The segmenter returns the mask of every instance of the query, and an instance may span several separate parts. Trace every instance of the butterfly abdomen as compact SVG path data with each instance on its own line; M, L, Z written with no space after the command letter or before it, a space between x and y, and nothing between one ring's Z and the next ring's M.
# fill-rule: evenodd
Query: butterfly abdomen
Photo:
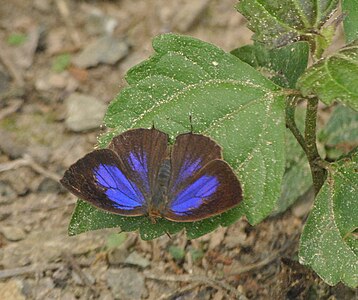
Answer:
M168 185L171 173L171 164L169 159L165 159L160 167L158 174L158 185L161 186L167 187Z
M150 210L149 214L151 215L155 215L159 216L164 210L166 206L167 202L168 187L171 174L171 166L170 159L165 159L162 163L159 169L157 176L156 186L153 193L151 201Z

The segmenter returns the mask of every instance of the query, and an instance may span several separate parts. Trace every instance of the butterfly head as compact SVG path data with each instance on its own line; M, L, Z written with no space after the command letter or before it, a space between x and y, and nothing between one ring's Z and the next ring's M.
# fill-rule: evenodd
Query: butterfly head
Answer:
M159 210L155 209L152 209L148 210L148 216L152 224L155 224L157 219L160 217L161 217L161 212L160 214Z
M164 217L166 209L167 197L165 190L159 188L158 192L153 195L151 201L149 201L147 211L148 216L153 224L156 223L156 219L163 217Z

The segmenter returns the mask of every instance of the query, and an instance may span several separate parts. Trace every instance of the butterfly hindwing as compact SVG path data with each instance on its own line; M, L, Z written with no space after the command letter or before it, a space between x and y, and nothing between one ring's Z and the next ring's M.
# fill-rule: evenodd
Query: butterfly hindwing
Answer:
M242 199L242 192L240 184L235 174L227 163L219 159L215 159L207 164L194 175L183 189L178 192L170 201L165 217L170 220L178 222L189 222L196 221L216 215L225 211L237 205Z
M208 137L199 134L187 133L178 136L173 147L171 158L172 168L172 172L169 187L169 201L166 212L164 214L165 218L178 222L188 222L200 220L220 213L238 204L242 199L242 192L240 184L236 176L228 164L222 160L221 148L218 144Z
M89 202L100 209L123 215L137 216L145 214L145 199L143 194L134 183L126 176L126 172L121 163L117 154L107 148L100 150L96 150L88 154L74 164L65 172L64 176L61 180L62 185L80 198Z
M173 196L177 193L182 190L195 174L208 163L213 160L221 158L221 147L208 137L199 134L189 133L182 134L177 137L171 153L171 166L172 170L169 189L171 198Z

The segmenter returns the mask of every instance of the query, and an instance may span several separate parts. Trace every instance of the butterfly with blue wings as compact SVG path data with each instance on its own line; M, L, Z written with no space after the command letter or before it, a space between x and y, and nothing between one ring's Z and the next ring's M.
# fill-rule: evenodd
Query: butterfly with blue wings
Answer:
M129 130L113 138L107 149L96 150L89 153L72 165L65 173L61 181L62 185L73 194L99 208L113 213L125 216L138 216L147 215L153 223L160 217L177 222L193 222L219 214L237 205L242 199L242 189L236 176L228 164L222 160L222 150L220 146L208 137L200 134L188 133L178 135L172 148L168 144L168 135L154 128L150 129L141 128Z

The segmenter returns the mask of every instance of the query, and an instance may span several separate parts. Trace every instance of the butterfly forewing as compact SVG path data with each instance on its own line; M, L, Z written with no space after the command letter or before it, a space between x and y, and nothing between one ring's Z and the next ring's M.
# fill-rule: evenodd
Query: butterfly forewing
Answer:
M194 175L184 188L173 196L170 200L168 208L164 216L170 220L178 222L188 222L195 221L210 217L221 213L237 205L242 199L242 190L239 182L229 165L222 160L217 159L210 162Z
M75 195L91 203L97 207L118 214L131 216L135 216L147 214L148 203L151 199L152 190L155 184L157 172L163 159L166 157L168 136L166 134L154 129L135 129L127 131L115 137L111 142L107 149L93 151L77 162L66 171L61 183Z
M137 216L145 214L145 199L143 194L138 188L125 174L126 170L121 165L118 155L112 151L107 149L102 149L91 152L71 166L65 173L61 181L62 185L80 198L89 202L95 206L104 210L123 215Z
M117 153L120 158L123 165L125 167L127 176L135 183L145 196L146 200L150 199L155 188L157 174L162 162L167 157L168 141L168 135L154 128L150 129L144 129L140 128L127 131L118 136L114 137L108 148Z

